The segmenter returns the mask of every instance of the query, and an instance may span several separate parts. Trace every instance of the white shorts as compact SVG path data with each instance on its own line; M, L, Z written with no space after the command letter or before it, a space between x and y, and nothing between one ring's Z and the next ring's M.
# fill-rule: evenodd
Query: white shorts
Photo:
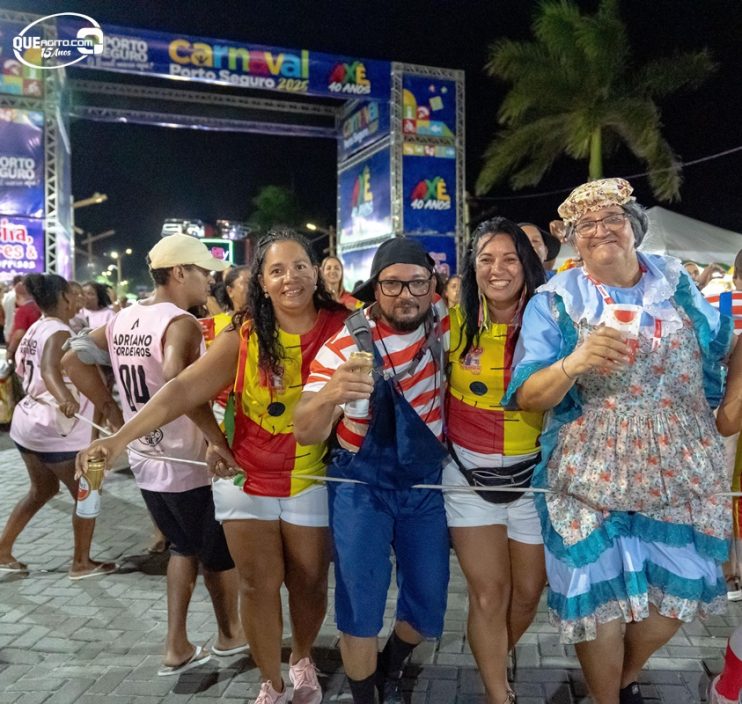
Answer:
M213 479L213 496L215 507L215 516L217 521L253 519L271 521L281 520L291 524L308 527L329 527L327 489L322 485L316 485L292 497L279 498L251 495L246 493L229 479Z
M543 543L540 522L532 494L524 494L513 502L500 504L490 503L474 492L444 491L444 497L448 528L494 525L506 525L508 538L523 543L536 545ZM449 460L443 467L442 481L443 485L470 486L453 460ZM456 445L455 450L459 458L467 468L476 466L470 460L472 454ZM513 458L514 463L522 461L523 457ZM485 466L485 462L478 465Z

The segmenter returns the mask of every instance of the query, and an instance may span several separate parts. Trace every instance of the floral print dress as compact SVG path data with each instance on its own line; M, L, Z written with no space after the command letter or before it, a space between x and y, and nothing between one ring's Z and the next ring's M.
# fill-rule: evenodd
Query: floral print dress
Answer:
M659 580L652 547L631 536L616 537L613 547L593 563L595 569L580 570L580 579L590 579L595 612L577 616L570 607L570 596L551 593L549 601L551 621L559 625L563 642L574 642L594 637L596 624L620 617L627 621L646 619L650 602L664 615L685 620L725 610L726 588L719 589L713 556L704 557L706 584L684 564L685 551L704 552L692 536L703 535L725 541L729 536L731 509L730 498L718 495L728 490L723 446L703 392L700 353L690 321L684 316L684 325L652 351L652 340L642 336L635 363L613 373L589 372L577 381L583 414L560 428L557 444L547 464L548 486L553 492L546 497L549 522L568 547L586 539L615 512L626 513L626 522L641 525L642 518L674 527L678 538L662 536L657 542L679 543L676 563L684 568L671 579L665 564ZM613 585L603 579L605 563L617 561L641 564L641 570L622 569L624 579ZM579 337L589 334L590 327L582 326Z
M720 495L728 491L723 448L708 401L719 399L720 362L726 356L733 326L705 302L675 259L639 254L644 275L638 285L627 289L611 288L609 294L618 302L643 306L642 325L635 362L611 374L594 371L581 375L562 401L547 416L541 438L543 459L534 472L532 485L551 490L533 497L541 520L549 585L548 604L551 621L559 627L561 642L572 643L596 639L598 625L612 620L639 621L648 617L651 604L661 615L687 621L726 609L726 588L720 567L727 557L731 523L730 498ZM513 378L503 403L513 402L518 387L534 373L568 355L599 323L605 302L582 270L569 270L551 279L528 303L516 355Z

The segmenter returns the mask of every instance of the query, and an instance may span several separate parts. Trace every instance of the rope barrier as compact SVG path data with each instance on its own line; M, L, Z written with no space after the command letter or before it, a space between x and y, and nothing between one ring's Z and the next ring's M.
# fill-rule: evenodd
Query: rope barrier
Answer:
M495 492L526 494L552 494L559 493L550 489L537 487L530 487L524 488L516 487L452 485L444 484L414 484L409 488L424 490L439 490L454 493ZM165 461L184 463L196 466L208 467L207 462L147 453L134 449L129 444L128 449L135 454L146 459L154 459ZM301 475L301 479L327 483L343 483L367 485L367 483L357 479L347 478L330 477L323 475ZM96 424L91 420L75 413L76 418L90 425L109 436L113 433L106 428ZM735 492L731 491L714 493L708 496L729 497L742 497L742 491ZM576 495L572 498L580 499Z
M454 493L495 492L526 494L552 494L559 493L546 488L532 487L475 486L436 484L415 484L409 488L424 490L439 490ZM146 459L154 459L162 461L177 462L208 468L208 462L153 454L140 451L128 445L127 447L130 452ZM324 475L302 475L301 479L327 483L346 483L366 485L369 483L356 479L348 478L329 477ZM112 435L110 430L75 412L75 418L88 424L108 436ZM742 491L736 492L731 491L713 493L708 496L731 497L742 497ZM46 403L40 399L35 399L42 403ZM572 496L580 501L579 497ZM59 409L59 404L54 404Z

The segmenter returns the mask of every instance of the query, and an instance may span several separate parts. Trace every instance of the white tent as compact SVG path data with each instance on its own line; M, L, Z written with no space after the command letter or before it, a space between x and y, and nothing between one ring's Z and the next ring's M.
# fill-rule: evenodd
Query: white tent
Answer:
M742 248L742 234L711 225L665 209L655 205L647 210L650 221L649 229L639 250L646 252L672 255L684 261L689 260L705 264L716 262L728 267L732 265L737 254Z

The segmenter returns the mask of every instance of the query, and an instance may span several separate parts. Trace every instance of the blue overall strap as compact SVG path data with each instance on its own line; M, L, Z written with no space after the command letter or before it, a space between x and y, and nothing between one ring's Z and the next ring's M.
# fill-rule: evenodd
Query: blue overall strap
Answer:
M732 316L732 292L728 291L723 291L719 296L719 309L720 313L725 315Z

